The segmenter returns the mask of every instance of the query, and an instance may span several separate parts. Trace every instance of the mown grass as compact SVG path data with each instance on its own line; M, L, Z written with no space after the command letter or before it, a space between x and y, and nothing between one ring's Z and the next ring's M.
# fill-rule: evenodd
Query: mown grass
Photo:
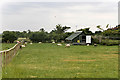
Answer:
M118 78L118 47L116 46L96 46L98 47L90 46L72 46L69 48L65 48L65 46L57 46L56 44L44 43L40 44L36 43L31 44L33 45L28 44L24 49L19 50L18 54L14 58L11 63L10 63L5 67L3 67L3 71L2 76L4 78Z

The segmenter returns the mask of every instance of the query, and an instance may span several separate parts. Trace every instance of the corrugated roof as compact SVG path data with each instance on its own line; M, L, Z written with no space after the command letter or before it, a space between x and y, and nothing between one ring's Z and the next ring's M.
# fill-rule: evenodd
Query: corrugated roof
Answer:
M70 36L65 39L67 40L72 40L80 34L83 32L81 31L77 32L76 32L71 35Z

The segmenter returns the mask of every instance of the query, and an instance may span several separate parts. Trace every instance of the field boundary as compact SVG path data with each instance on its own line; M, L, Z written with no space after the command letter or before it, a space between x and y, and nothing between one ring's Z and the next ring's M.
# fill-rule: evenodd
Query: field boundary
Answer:
M4 66L9 63L16 54L18 51L23 42L22 42L15 44L13 47L7 50L0 51L0 65L3 66Z

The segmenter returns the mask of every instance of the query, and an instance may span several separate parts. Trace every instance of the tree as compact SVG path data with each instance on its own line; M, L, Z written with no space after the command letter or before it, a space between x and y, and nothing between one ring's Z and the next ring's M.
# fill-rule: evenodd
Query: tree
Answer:
M31 41L34 42L46 42L47 36L45 32L33 32L30 36Z
M62 28L61 24L60 24L56 25L55 31L54 29L53 31L58 34L59 34L63 33L69 29L70 29L70 27L64 26Z
M95 36L96 34L99 35L103 32L101 31L95 31Z
M57 42L62 42L60 41L65 40L66 36L65 31L67 31L67 30L71 28L66 26L61 27L63 26L61 24L57 24L59 25L56 25L56 28L50 32L51 40L55 40Z
M86 34L88 35L92 35L93 34L89 29L91 28L86 28L82 29L78 29L77 31L81 31Z
M102 26L100 25L98 25L97 28L104 31L104 29L100 27ZM107 24L106 28L110 27L109 26L109 24Z
M17 40L18 37L17 37L15 33L8 31L4 31L2 35L3 35L2 38L3 43L4 42L8 42L12 43L16 40Z
M45 32L44 28L42 28L38 31L42 32Z

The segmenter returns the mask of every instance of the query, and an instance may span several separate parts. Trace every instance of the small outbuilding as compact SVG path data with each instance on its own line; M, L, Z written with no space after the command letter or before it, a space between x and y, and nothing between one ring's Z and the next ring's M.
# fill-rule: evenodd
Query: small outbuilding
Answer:
M67 42L72 43L75 45L76 43L76 45L83 44L91 44L91 35L87 35L83 32L82 31L78 31L74 33L65 39Z

